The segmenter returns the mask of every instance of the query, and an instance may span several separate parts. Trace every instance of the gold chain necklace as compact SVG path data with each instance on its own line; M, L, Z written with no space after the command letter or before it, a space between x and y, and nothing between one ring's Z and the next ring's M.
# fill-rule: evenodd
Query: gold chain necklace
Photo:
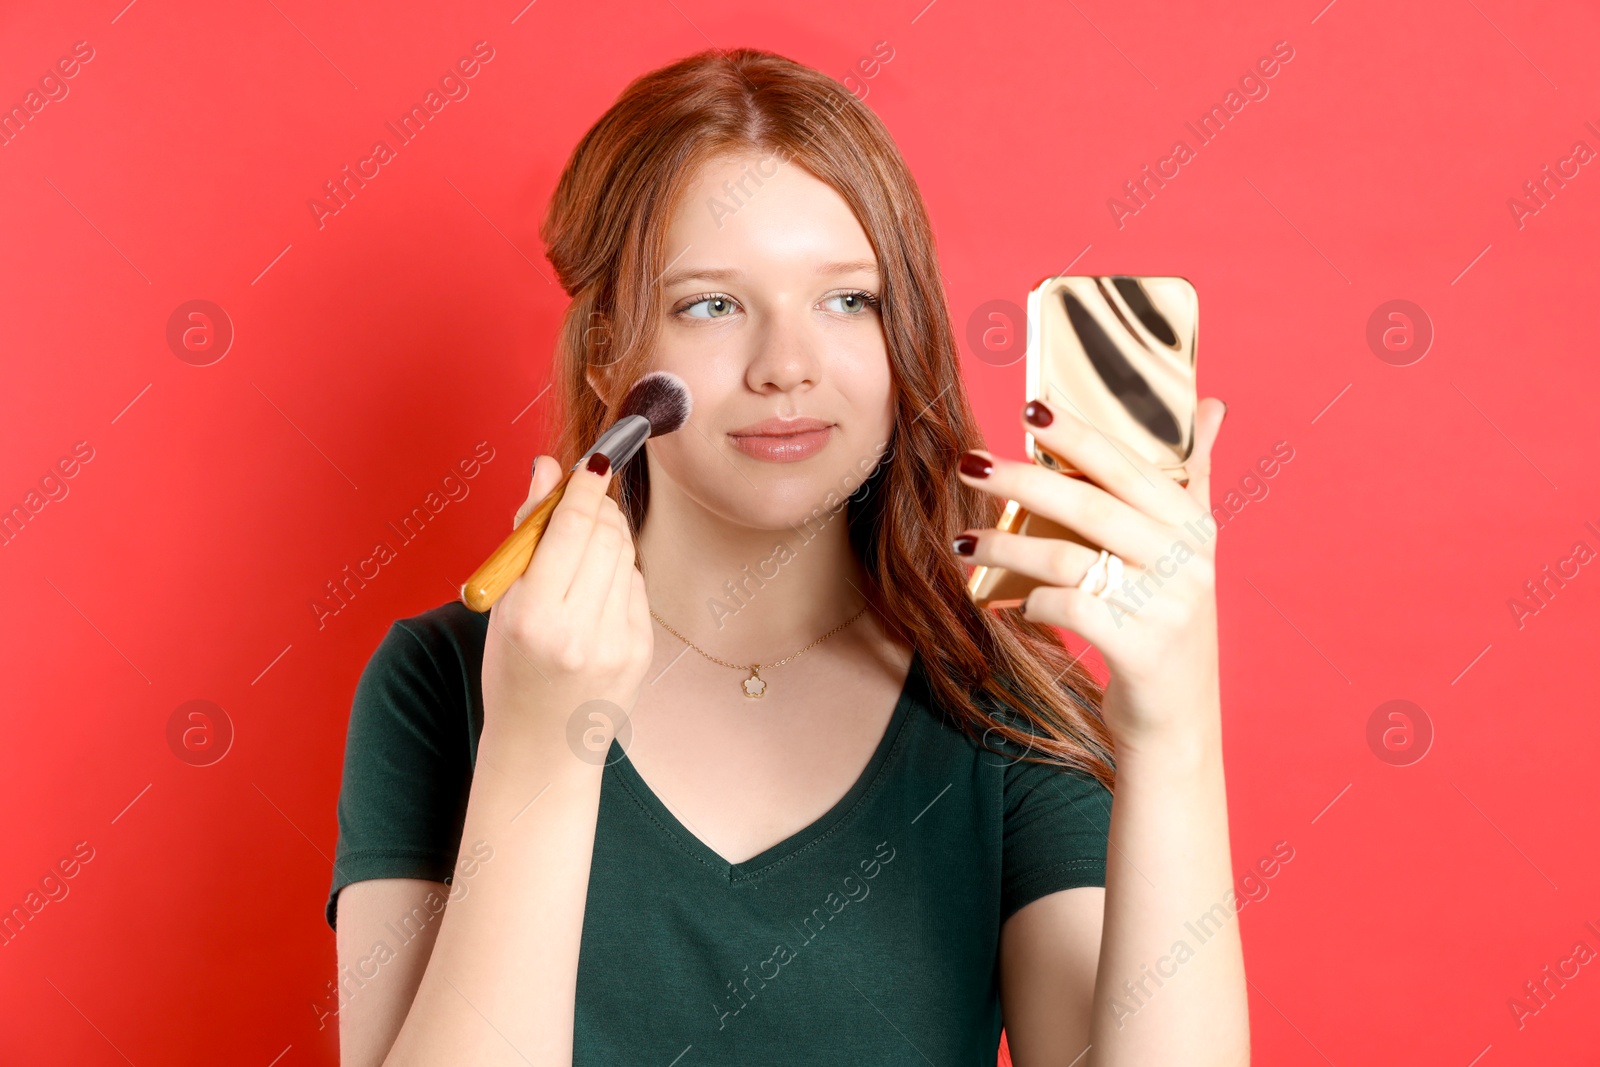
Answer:
M746 698L757 699L763 697L768 683L758 675L763 664L746 665L731 663L709 654L673 628L652 609L650 613L665 628L707 659L722 665L739 670L749 670L750 675L741 682L742 690ZM812 642L781 660L764 665L770 668L786 663L845 628L858 619L866 612L868 605L864 605L856 614Z

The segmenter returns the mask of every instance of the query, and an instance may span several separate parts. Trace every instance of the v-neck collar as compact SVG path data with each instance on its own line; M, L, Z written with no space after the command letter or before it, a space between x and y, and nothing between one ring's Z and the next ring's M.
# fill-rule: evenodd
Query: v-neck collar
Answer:
M906 678L887 727L867 765L850 789L818 820L741 863L730 863L690 831L655 794L614 739L608 757L608 767L658 826L693 857L730 884L750 880L809 849L824 838L854 811L879 779L904 729L912 704L922 699L921 654L914 650Z

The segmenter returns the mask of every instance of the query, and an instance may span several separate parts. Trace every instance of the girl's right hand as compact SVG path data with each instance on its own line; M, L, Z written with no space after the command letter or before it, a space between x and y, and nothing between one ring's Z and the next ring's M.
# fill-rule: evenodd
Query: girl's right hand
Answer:
M642 574L635 568L635 546L622 510L606 493L612 474L598 475L581 466L571 477L527 569L491 608L482 669L485 730L537 735L543 742L568 735L567 725L588 701L607 700L625 714L632 711L653 654L653 633ZM539 456L528 499L517 512L515 526L555 488L563 473L555 457ZM579 716L584 730L594 722L592 707Z

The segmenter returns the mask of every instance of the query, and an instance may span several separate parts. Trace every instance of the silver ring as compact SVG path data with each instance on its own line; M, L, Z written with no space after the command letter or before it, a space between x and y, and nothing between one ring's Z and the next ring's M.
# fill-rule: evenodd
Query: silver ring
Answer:
M1121 583L1124 564L1121 558L1105 549L1101 549L1098 559L1091 565L1078 587L1096 597L1104 599Z

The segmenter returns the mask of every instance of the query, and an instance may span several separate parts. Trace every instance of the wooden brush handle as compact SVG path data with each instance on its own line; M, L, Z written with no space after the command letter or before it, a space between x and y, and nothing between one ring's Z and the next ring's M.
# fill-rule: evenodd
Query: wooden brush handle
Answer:
M486 612L526 570L554 510L562 498L573 473L569 470L549 493L472 575L462 589L462 601L473 611Z

